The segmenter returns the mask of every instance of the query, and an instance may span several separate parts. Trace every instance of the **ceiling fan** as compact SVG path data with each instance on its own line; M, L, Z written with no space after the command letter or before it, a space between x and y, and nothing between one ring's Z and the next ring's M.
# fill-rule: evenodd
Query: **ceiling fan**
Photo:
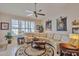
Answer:
M45 14L41 13L42 10L41 9L37 12L36 4L38 3L35 3L35 10L34 11L26 10L26 12L32 13L27 16L29 16L34 15L37 19L38 15L45 16Z

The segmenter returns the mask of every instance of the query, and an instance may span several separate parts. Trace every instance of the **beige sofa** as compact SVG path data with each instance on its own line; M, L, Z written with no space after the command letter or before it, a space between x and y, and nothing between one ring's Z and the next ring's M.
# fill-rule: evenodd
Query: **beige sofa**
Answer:
M27 42L32 41L34 37L38 38L40 40L47 40L48 38L47 39L47 34L45 33L27 33L25 36L25 42Z
M68 35L66 34L62 34L50 33L26 33L25 36L25 42L29 42L32 41L33 38L36 37L40 39L41 40L43 40L52 44L53 45L55 45L61 42L64 42L65 39L68 39Z

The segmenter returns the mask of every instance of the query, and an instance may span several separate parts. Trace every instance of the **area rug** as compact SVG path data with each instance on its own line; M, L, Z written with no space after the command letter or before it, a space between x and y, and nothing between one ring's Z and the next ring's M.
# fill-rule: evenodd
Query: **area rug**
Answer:
M16 51L15 56L54 56L54 47L52 45L48 44L46 44L45 49L41 50L38 50L31 47L31 45L25 46L27 45L23 46L22 46Z

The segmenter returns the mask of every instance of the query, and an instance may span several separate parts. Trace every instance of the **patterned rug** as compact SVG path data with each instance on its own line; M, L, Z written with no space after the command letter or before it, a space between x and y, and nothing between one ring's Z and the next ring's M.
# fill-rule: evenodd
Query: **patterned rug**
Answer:
M46 44L45 47L45 49L41 50L36 49L31 47L31 45L25 46L27 45L22 46L16 51L15 56L54 56L54 47L50 44Z

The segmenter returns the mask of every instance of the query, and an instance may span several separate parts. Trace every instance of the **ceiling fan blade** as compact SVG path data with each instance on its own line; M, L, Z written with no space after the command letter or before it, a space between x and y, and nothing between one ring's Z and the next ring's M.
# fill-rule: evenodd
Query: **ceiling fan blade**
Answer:
M31 13L32 13L34 12L30 10L26 10L26 12Z
M35 17L39 17L37 15L37 12L35 10L34 13Z
M29 14L26 16L32 16L34 14Z
M45 16L45 14L39 13L36 14L40 15Z

